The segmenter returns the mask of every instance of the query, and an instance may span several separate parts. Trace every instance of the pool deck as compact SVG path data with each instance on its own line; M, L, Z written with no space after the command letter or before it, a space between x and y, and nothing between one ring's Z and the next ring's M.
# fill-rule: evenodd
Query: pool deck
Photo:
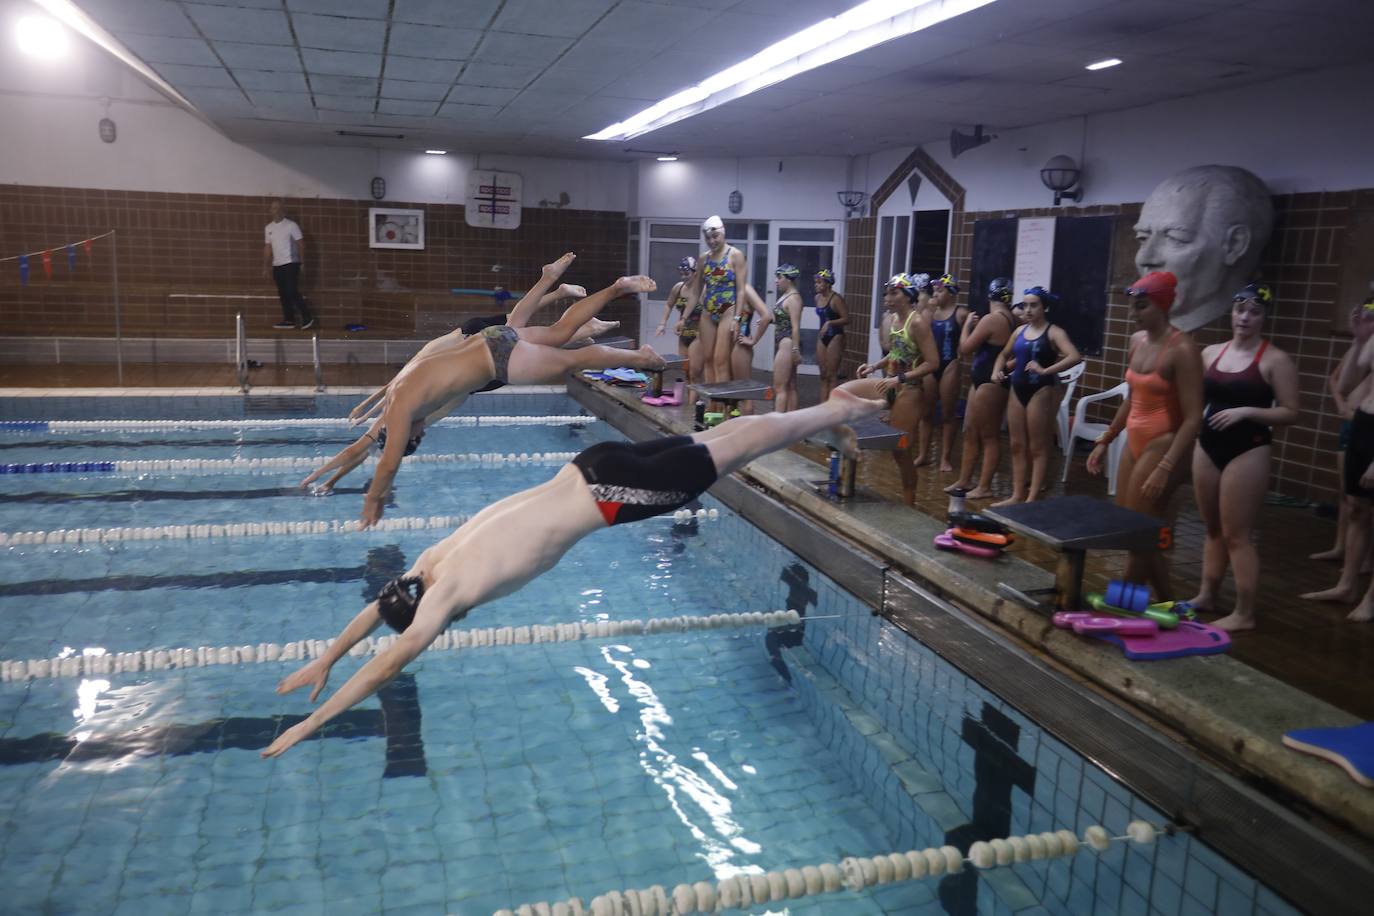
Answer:
M1308 808L1368 839L1374 839L1374 793L1360 787L1335 766L1283 747L1280 735L1294 728L1354 725L1360 719L1227 655L1149 662L1129 662L1118 650L1055 628L1045 616L1000 597L996 587L1003 582L1022 589L1052 585L1052 575L1035 565L1010 555L991 561L935 550L931 539L947 527L934 517L872 494L839 505L819 495L809 483L826 477L826 468L796 452L784 451L758 459L740 472L740 477L821 523L957 606L991 622L1045 660L1128 709L1152 727L1162 729L1221 769L1260 785L1288 808ZM637 391L572 381L568 390L580 401L602 407L615 403L667 433L691 432L690 409L667 410L643 405ZM617 425L615 409L598 411Z

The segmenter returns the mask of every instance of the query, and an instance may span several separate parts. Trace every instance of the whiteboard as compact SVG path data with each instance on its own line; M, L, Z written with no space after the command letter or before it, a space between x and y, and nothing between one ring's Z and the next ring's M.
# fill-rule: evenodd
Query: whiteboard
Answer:
M1016 249L1013 278L1015 300L1019 302L1023 290L1038 285L1050 288L1053 260L1056 218L1023 218L1018 220Z

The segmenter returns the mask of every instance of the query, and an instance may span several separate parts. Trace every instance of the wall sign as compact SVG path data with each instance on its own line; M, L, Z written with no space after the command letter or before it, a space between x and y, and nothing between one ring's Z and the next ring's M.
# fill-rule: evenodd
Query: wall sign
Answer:
M369 208L369 247L374 248L383 248L417 250L423 250L425 246L424 223L424 210L380 208Z
M499 171L473 170L468 175L465 208L465 217L467 224L474 227L513 230L521 225L522 178L519 174Z

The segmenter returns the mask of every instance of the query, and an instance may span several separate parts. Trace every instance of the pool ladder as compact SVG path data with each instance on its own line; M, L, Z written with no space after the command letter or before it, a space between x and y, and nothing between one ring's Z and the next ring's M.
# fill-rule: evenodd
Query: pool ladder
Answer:
M246 331L242 313L236 314L236 366L238 383L242 393L247 394L250 388L248 370ZM312 360L316 392L323 392L325 388L323 376L318 334L312 334Z

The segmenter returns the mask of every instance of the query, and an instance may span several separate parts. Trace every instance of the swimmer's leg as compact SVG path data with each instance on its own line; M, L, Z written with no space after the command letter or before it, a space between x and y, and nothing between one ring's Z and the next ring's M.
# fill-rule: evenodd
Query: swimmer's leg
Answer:
M826 402L807 408L789 412L741 417L707 431L695 434L694 441L705 444L710 451L719 475L724 476L760 456L789 446L807 438L878 412L886 406L885 400L862 398L842 388L837 388Z
M522 340L551 347L561 347L569 341L577 331L611 301L620 296L656 290L656 284L651 278L643 276L629 276L618 279L614 284L575 303L569 307L555 324L548 327L520 327L518 330Z
M540 280L530 288L510 312L507 321L508 326L520 328L528 321L541 305L543 296L548 293L577 256L569 251L550 264L543 266Z

